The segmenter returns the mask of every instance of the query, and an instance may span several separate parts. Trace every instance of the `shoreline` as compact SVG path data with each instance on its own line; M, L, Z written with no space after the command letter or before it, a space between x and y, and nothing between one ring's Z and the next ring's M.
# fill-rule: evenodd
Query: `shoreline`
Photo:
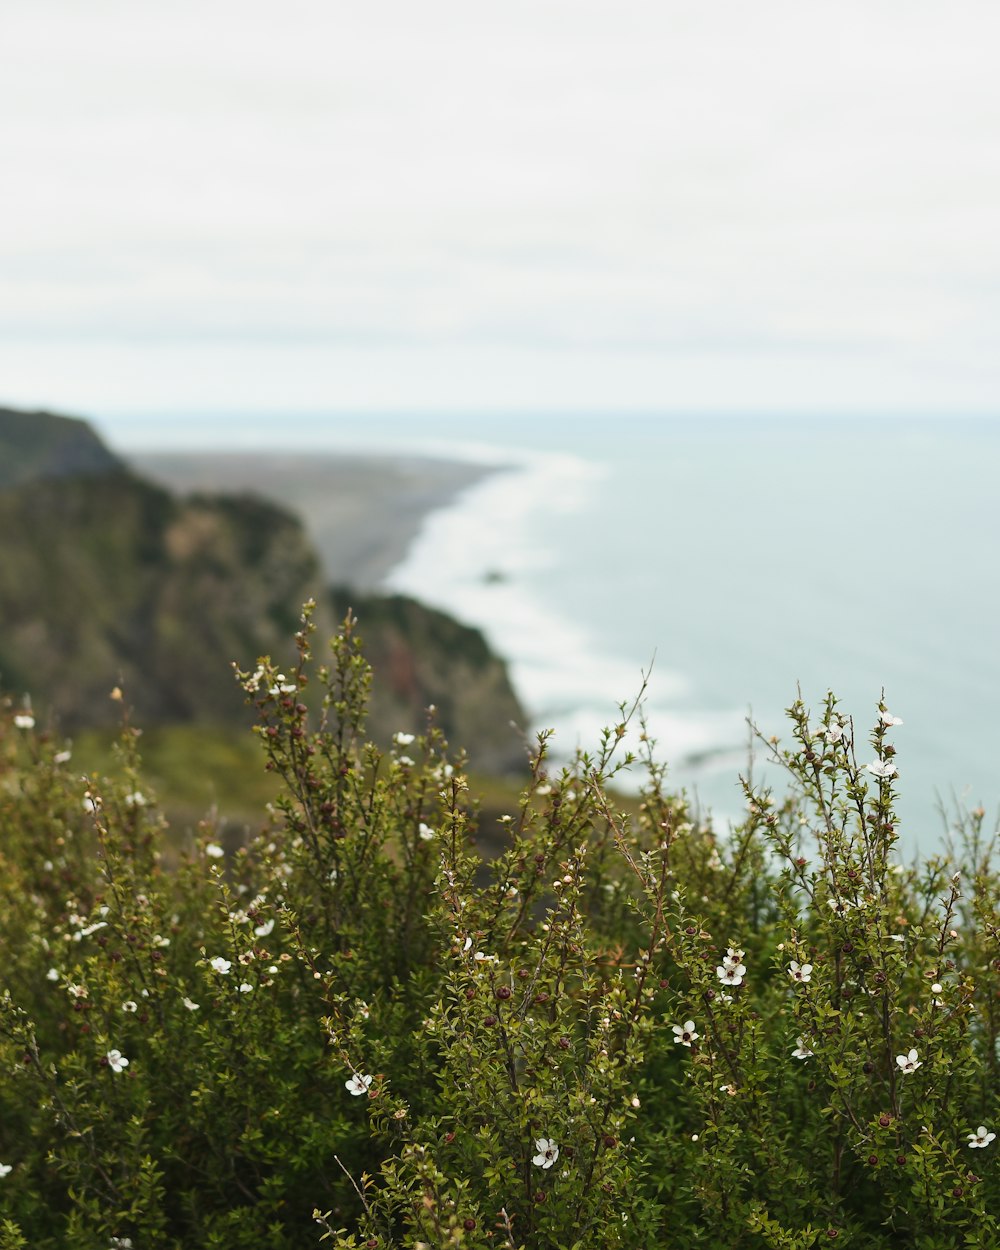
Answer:
M397 453L380 454L320 451L311 454L258 452L130 452L123 456L134 470L177 494L252 494L292 511L300 520L321 561L328 583L367 592L383 592L387 576L403 563L430 515L453 505L460 496L486 478L509 470L512 466Z

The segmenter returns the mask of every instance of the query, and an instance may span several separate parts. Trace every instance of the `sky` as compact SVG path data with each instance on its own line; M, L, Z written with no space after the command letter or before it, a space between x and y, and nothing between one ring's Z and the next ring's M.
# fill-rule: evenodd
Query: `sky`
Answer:
M104 0L6 0L0 20L0 403L101 416L174 413L556 411L996 414L1000 409L1000 230L999 5L989 2L738 0L536 0L486 4L470 0L268 0L176 0L160 5Z

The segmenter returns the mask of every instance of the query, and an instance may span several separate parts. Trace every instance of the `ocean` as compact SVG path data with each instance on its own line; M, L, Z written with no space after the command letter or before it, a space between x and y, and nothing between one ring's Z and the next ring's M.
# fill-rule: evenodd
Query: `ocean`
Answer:
M478 626L505 659L535 728L554 728L553 747L567 757L575 747L596 748L600 729L619 720L618 704L633 701L647 675L646 716L673 785L686 788L720 825L739 819L744 808L737 777L749 766L749 717L765 736L789 737L784 709L798 696L817 711L831 689L854 719L861 760L873 759L866 741L881 696L904 723L893 731L898 752L902 846L907 853L929 854L940 847L948 809L983 804L992 822L1000 801L1000 518L996 499L1000 470L1000 422L977 420L589 417L307 417L284 422L301 447L423 452L503 466L429 518L386 587L411 594ZM753 772L782 787L777 771L764 769L758 746Z

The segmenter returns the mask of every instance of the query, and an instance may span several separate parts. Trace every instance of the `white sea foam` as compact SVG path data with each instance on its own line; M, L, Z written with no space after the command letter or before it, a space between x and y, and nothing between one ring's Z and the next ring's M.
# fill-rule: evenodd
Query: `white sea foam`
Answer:
M607 639L594 631L594 624L561 612L558 601L559 564L567 555L545 542L551 519L585 513L605 474L600 466L569 453L533 453L521 456L517 465L470 488L448 508L430 514L403 563L387 577L387 587L425 600L480 628L494 649L508 661L513 682L527 708L534 729L554 729L553 752L565 760L578 749L594 750L603 728L620 720L619 706L636 698L648 675L649 729L669 758L709 757L721 744L731 746L743 736L742 713L679 711L669 703L691 693L682 675L653 664L646 667L608 649Z

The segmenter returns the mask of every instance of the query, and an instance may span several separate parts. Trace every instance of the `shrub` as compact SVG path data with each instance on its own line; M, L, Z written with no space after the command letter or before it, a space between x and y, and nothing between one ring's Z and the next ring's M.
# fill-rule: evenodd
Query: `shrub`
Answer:
M1000 945L995 839L979 811L957 817L945 853L910 866L896 856L894 719L880 703L868 764L858 764L853 724L830 695L817 717L795 702L790 745L764 744L791 782L783 798L746 783L747 819L725 836L669 789L637 704L569 767L553 766L542 734L498 856L486 857L462 757L452 756L433 723L404 727L384 755L363 737L370 675L350 616L333 644L331 665L314 670L307 607L294 671L282 675L267 659L238 677L255 708L266 767L282 779L282 796L246 848L227 860L206 821L169 871L160 860L165 826L141 777L137 731L125 720L116 777L78 779L62 746L9 707L0 720L0 939L4 953L0 1010L0 1247L306 1247L647 1247L996 1246L1000 1189L990 1126L997 1124ZM623 767L642 768L646 784L636 803L613 795Z

